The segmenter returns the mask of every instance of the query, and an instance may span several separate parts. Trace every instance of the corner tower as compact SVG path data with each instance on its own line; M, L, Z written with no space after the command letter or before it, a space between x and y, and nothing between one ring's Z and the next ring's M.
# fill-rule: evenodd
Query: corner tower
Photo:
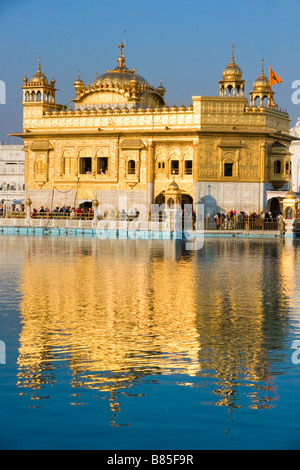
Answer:
M40 56L38 56L38 69L30 81L28 79L25 74L23 81L23 106L24 118L37 117L42 117L43 113L48 110L54 110L58 108L55 102L55 94L56 92L54 75L50 83L44 74L41 69Z

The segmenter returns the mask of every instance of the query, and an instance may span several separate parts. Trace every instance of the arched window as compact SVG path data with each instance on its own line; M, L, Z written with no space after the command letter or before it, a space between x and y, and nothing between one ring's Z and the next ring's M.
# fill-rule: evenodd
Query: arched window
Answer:
M30 95L28 91L27 91L25 95L25 101L28 102L30 101Z
M38 101L36 102L41 102L41 93L42 92L38 91L36 100Z
M129 160L128 163L128 174L135 174L135 161L133 160Z

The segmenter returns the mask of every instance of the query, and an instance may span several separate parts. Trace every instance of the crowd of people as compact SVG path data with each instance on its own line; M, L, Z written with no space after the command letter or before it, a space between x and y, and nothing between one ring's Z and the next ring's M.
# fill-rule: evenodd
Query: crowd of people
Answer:
M72 219L77 220L82 219L89 220L93 219L94 215L94 210L90 207L79 207L77 208L65 205L61 207L57 207L51 212L49 208L43 206L38 210L34 208L31 213L31 218L51 218ZM128 215L124 209L117 214L113 209L105 210L99 217L103 218L107 218L113 220L118 216L119 220L130 220L139 217L139 212L135 207L129 211Z
M215 224L217 229L262 229L264 228L275 229L283 223L283 217L281 212L266 212L260 211L259 213L253 212L248 213L247 215L244 211L240 211L237 215L236 211L231 210L231 211L225 214L220 212L215 215L214 218Z
M77 220L82 219L89 219L87 220L93 219L94 215L92 208L86 208L88 209L78 207L78 208L73 207L64 205L61 207L57 207L51 212L49 208L43 206L38 210L34 208L31 213L31 218L65 218Z

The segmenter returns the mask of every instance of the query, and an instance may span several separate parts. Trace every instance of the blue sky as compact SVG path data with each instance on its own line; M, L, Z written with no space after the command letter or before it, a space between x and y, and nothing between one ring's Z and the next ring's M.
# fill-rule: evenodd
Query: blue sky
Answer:
M116 66L119 53L118 44L124 40L124 30L126 30L126 63L129 68L136 68L138 73L157 87L162 77L168 104L189 104L192 96L204 95L217 96L219 91L218 84L223 70L231 59L231 45L235 43L235 58L243 73L243 77L246 81L246 96L249 97L253 82L260 73L262 57L267 74L270 62L273 69L282 79L282 83L273 87L277 104L288 110L292 127L300 114L300 106L292 103L292 82L300 79L300 63L299 30L300 0L253 0L249 1L155 0L148 2L133 0L120 1L84 0L0 0L0 79L6 83L6 105L0 104L0 141L7 143L22 143L21 139L11 138L6 134L22 131L22 81L25 72L30 79L37 69L37 55L41 55L42 70L50 80L54 72L58 90L56 99L59 104L68 104L75 96L73 84L79 71L85 83L92 82L96 75Z

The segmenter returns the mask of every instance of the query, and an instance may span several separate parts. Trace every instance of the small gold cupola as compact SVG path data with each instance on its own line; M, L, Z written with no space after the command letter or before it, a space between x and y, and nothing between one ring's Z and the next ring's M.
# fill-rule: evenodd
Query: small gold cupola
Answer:
M41 67L40 54L38 57L38 69L36 73L33 76L31 80L31 84L33 85L38 84L47 85L48 83L48 81L46 77L43 73L41 69Z
M253 89L250 93L250 107L264 107L270 105L270 99L273 101L274 92L271 91L269 79L265 76L264 69L264 59L262 59L261 73L253 83Z
M83 82L80 77L80 73L78 70L78 75L77 79L74 83L74 87L76 92L76 95L77 97L81 95L85 88L84 82Z
M220 96L225 97L244 97L244 92L245 82L242 77L242 71L235 61L234 56L234 45L232 45L232 53L231 62L227 65L223 71L222 75L223 79L219 81L220 89Z

